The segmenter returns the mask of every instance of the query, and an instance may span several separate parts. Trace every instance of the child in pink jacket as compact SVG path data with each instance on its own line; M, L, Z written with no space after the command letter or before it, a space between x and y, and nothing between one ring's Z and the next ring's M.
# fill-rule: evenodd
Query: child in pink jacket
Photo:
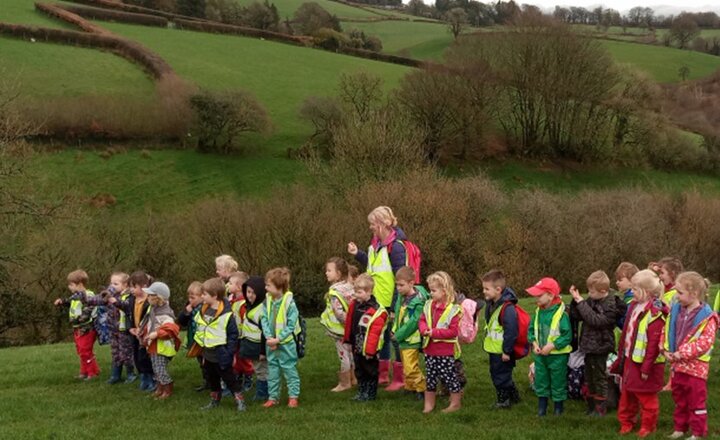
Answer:
M688 429L692 432L691 440L708 434L706 402L710 355L718 326L718 316L704 300L708 286L704 278L696 272L684 272L678 276L675 287L676 293L675 302L667 319L663 346L666 358L672 365L672 396L675 403L674 417L674 431L669 437L675 439L683 437Z

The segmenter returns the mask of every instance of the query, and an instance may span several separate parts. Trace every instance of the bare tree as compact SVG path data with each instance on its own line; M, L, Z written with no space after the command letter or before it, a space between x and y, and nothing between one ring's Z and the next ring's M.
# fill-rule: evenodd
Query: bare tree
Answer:
M453 35L456 40L460 34L465 28L468 22L468 18L467 14L463 8L455 7L457 8L453 8L446 13L444 17L450 31Z
M700 34L700 29L696 22L690 16L683 16L673 21L673 22L669 33L672 39L676 41L679 48L683 49L687 47L687 44Z

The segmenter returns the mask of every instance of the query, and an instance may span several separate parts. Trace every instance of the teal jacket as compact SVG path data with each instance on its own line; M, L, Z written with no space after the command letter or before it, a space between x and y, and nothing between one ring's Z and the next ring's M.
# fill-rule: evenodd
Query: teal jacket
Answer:
M419 349L421 346L421 341L417 343L413 344L405 341L418 329L418 322L423 312L423 308L425 300L416 290L414 295L410 297L409 301L403 297L396 301L395 308L395 320L399 320L401 308L405 306L404 317L404 323L397 322L397 327L394 331L394 335L396 340L399 344L400 349ZM395 322L392 327L395 328Z
M538 339L537 343L541 348L546 345L553 315L561 304L557 303L545 309L540 309L538 320L539 326ZM570 344L572 339L572 331L569 316L565 312L560 321L560 335L555 341L555 349L561 350ZM528 331L528 341L531 345L535 340L535 313L530 314L530 323Z

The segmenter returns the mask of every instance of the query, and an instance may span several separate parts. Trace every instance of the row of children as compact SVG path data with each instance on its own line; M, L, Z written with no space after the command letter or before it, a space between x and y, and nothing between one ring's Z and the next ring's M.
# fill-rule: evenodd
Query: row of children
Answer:
M665 360L673 365L671 385L676 406L674 439L691 430L694 437L707 434L706 385L708 362L719 318L704 301L708 283L695 272L683 272L678 260L664 259L643 271L628 263L622 263L616 272L616 282L625 302L610 294L610 279L602 272L595 272L587 279L588 296L585 300L573 286L570 290L573 298L569 315L560 297L560 287L553 278L544 278L525 291L536 298L538 308L529 320L501 271L493 270L482 276L484 298L487 302L484 348L490 355L490 374L497 393L496 408L508 408L521 399L512 377L515 361L524 355L517 342L528 340L534 358L534 387L539 398L538 415L544 416L552 399L556 415L562 414L567 396L567 366L572 340L571 318L583 323L579 335L579 347L585 354L588 414L605 415L607 394L607 355L617 350L618 356L609 371L622 377L622 391L618 413L622 434L632 431L638 411L642 412L640 437L655 431L659 409L657 394L662 387ZM350 279L351 266L341 258L332 258L326 265L326 276L330 286L321 322L335 341L340 365L340 384L332 391L344 391L358 381L358 401L374 400L380 376L377 354L385 343L385 328L391 324L391 340L399 347L405 389L424 397L424 412L433 411L438 381L450 392L449 412L460 408L464 378L461 372L459 336L462 313L450 275L439 271L427 278L429 297L415 282L417 273L409 266L395 272L395 286L400 297L391 315L373 296L375 281L368 273ZM296 406L300 388L296 366L298 354L295 341L299 325L297 311L289 291L289 271L280 268L269 271L265 278L249 277L224 263L233 261L224 255L217 260L217 273L226 279L217 278L191 285L189 302L179 321L189 326L190 355L198 354L205 378L211 390L212 401L207 407L216 407L221 397L221 379L236 398L239 409L244 409L241 385L237 381L236 372L249 384L253 373L257 376L256 397L267 398L266 407L277 406L281 372L289 387L289 406ZM169 291L163 283L154 283L142 272L128 277L114 273L104 302L117 306L118 342L113 348L113 373L110 381L118 382L121 365L132 367L127 358L127 341L131 340L135 366L147 382L148 369L142 367L143 349L151 360L150 371L160 386L159 398L172 394L172 382L166 373L167 361L159 358L178 349L177 326L170 320L163 321ZM86 341L94 337L90 324L95 296L85 288L88 276L78 270L67 276L72 297L56 302L69 304L83 377L94 377L99 370ZM119 325L130 317L130 338L122 334L129 325ZM420 369L420 352L425 355L425 375ZM616 343L615 328L619 321L623 330Z

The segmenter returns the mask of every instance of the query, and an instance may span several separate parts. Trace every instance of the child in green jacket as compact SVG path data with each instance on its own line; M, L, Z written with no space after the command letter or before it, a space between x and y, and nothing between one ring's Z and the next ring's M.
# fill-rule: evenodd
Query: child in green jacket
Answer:
M395 391L402 388L415 394L418 399L422 399L425 391L425 380L419 365L419 355L422 342L418 327L418 322L422 314L425 299L414 286L415 274L414 270L407 265L398 270L395 276L397 290L400 297L395 305L395 317L392 329L392 339L398 342L402 361L400 368L393 372L393 383L385 389L389 391Z
M567 365L571 346L572 332L569 318L565 310L565 306L560 297L560 285L552 278L543 278L537 284L525 290L532 296L536 297L537 307L528 329L528 342L532 344L535 367L535 391L539 398L538 407L538 417L546 416L549 399L552 398L554 405L554 415L561 415L564 410L564 402L567 398Z

